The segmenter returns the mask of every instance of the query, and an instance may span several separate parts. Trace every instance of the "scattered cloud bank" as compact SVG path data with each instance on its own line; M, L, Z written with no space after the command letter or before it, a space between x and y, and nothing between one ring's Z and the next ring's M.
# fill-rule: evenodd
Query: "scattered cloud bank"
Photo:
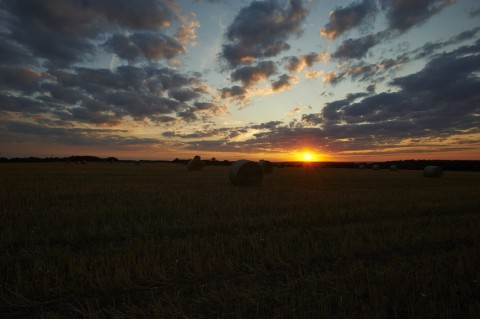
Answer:
M212 88L207 75L185 68L183 60L197 43L197 31L201 26L195 15L174 0L142 0L133 2L126 0L49 0L3 0L0 6L0 143L40 142L61 145L106 145L120 147L167 146L175 149L236 152L286 152L304 145L339 154L422 151L414 145L433 146L437 149L477 149L480 123L480 26L444 39L425 43L415 48L397 46L389 52L374 50L404 37L456 3L452 0L357 0L333 9L326 20L315 25L318 51L297 46L308 26L312 2L305 0L277 0L245 1L226 26L218 51L219 71L226 81ZM307 80L317 83L319 98L326 95L320 92L352 82L363 89L315 106L316 112L290 105L292 110L284 119L222 126L217 119L229 113L229 105L245 106L258 95L267 96L294 89ZM155 136L146 138L133 135L134 128L142 127L157 128ZM465 13L465 19L478 19L480 10L477 4ZM209 7L226 5L220 0L200 1L195 4ZM398 72L415 63L416 67L400 76ZM111 60L109 69L98 60Z
M179 135L179 137L200 139L193 142L185 142L186 146L209 150L236 151L246 149L253 153L270 151L273 145L278 152L287 152L302 145L309 145L325 152L346 153L382 152L400 154L404 152L426 152L425 146L435 147L428 151L463 150L477 149L480 145L478 139L470 137L480 133L480 79L477 74L480 70L480 39L472 45L465 45L451 52L438 54L419 71L410 75L394 78L388 85L396 91L375 93L375 88L371 87L364 92L348 94L345 98L327 103L319 113L302 114L300 119L289 122L272 122L254 126L250 125L233 128L223 131L215 130L207 131L195 136ZM229 137L241 135L250 136L243 140L233 140ZM450 139L458 142L450 144L441 143ZM422 142L422 148L415 147ZM206 141L205 137L215 137Z

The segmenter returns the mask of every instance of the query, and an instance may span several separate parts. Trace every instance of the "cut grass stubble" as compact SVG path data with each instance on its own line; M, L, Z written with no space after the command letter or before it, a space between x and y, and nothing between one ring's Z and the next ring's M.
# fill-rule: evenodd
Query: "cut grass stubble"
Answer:
M2 164L1 169L1 274L0 311L8 317L92 317L96 318L161 317L264 317L309 318L316 317L411 318L428 317L447 318L480 316L480 250L479 173L447 172L442 179L425 179L420 171L381 171L341 169L284 168L264 177L262 187L233 187L228 181L228 167L204 167L203 171L189 172L185 166L170 164L90 164L86 165L45 164Z

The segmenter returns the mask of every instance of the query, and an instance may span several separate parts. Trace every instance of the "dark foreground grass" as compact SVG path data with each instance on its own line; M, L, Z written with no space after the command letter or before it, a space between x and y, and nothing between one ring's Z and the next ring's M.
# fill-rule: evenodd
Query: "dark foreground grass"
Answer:
M278 169L270 176L266 176L260 188L236 188L229 183L227 167L207 167L201 172L188 172L186 167L172 164L90 164L85 165L65 164L1 164L0 169L0 283L0 311L2 318L374 318L480 318L480 173L447 172L443 178L425 179L420 171L373 171L369 170L292 168Z

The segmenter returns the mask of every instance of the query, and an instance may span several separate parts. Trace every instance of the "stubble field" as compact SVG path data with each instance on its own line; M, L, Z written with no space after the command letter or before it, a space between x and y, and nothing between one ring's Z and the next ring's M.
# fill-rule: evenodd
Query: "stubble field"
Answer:
M198 172L189 172L184 165L151 163L140 165L128 163L89 163L85 165L53 163L33 164L0 164L0 312L3 318L355 318L480 318L480 172L446 172L443 178L424 178L421 171L291 168L275 169L273 174L265 176L261 187L233 187L228 179L228 167L209 166Z

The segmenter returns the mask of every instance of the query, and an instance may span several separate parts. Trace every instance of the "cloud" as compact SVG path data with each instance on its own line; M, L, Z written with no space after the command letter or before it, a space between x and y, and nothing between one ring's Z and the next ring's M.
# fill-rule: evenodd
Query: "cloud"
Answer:
M158 139L148 138L140 138L133 136L125 136L126 131L122 130L77 128L51 127L26 122L16 121L11 121L0 125L0 129L7 132L14 133L18 136L29 136L29 140L37 140L42 143L55 143L63 145L82 146L127 146L163 144Z
M129 66L120 66L116 70L79 67L69 70L52 69L41 73L26 67L14 66L0 66L0 85L2 89L0 110L26 115L42 113L69 124L84 123L99 126L110 126L117 125L130 118L139 121L149 120L156 123L173 123L167 117L176 117L181 121L206 120L213 114L220 114L226 110L225 106L209 102L214 98L203 84L198 74L187 75L173 69L148 65L143 67ZM202 116L196 116L200 112Z
M425 22L434 15L438 13L451 4L456 2L453 0L423 0L419 1L403 0L381 0L382 9L387 11L386 16L391 30L402 33Z
M423 0L419 1L403 0L381 0L381 8L385 11L388 25L387 29L382 31L356 38L350 38L343 41L332 55L332 58L343 59L343 60L364 58L369 50L380 43L398 36L408 30L423 23L449 5L455 2L454 0ZM376 8L372 1L364 1L355 3L350 6L332 12L328 28L322 29L321 34L329 38L333 39L348 30L360 26L363 22L363 18L368 16L372 17L376 12ZM336 17L341 16L343 19Z
M243 87L239 86L233 86L229 88L223 88L220 90L220 94L222 99L234 99L242 100L245 96L247 93L245 89Z
M329 56L326 52L321 54L313 52L311 53L298 56L300 57L292 56L288 59L286 66L285 64L286 69L292 72L299 72L305 68L306 67L310 68L311 67L312 67L315 62L328 60Z
M428 42L417 48L402 53L395 58L389 58L381 60L374 64L365 62L360 60L343 58L341 60L342 63L337 66L338 72L331 72L324 77L324 82L333 84L337 84L346 79L350 79L354 81L358 81L375 83L384 82L387 78L391 78L395 73L399 69L408 63L419 59L434 58L440 52L451 46L466 43L475 38L480 30L480 26L469 30L465 31L453 36L445 41L439 41L434 43ZM337 56L335 54L331 56Z
M296 76L286 74L282 74L276 81L272 82L272 89L274 92L278 92L286 90L291 88L296 84L298 80Z
M150 32L143 32L127 36L120 34L113 35L110 39L105 42L104 47L106 51L114 53L119 57L126 60L133 61L139 58L145 58L149 60L171 59L180 54L184 54L186 51L182 45L174 40L174 39L162 34Z
M323 82L325 83L329 83L333 85L334 85L340 82L344 79L345 75L345 73L344 72L340 73L336 73L332 71L330 71L324 76L323 77Z
M192 89L173 89L169 91L169 97L170 97L180 102L186 102L200 97L199 93Z
M35 70L28 67L20 66L0 66L0 89L5 90L13 90L28 93L32 93L38 89L39 83L42 77L41 73Z
M9 39L7 35L3 33L0 33L0 64L8 65L19 64L35 64L35 58L31 55L29 51L27 50L21 45Z
M268 122L261 123L259 124L252 125L248 128L254 129L261 130L271 130L284 123L281 121L270 121Z
M172 22L176 20L179 13L179 9L174 1L169 0L165 1L145 0L135 1L134 5L128 0L104 0L100 1L92 0L86 1L87 10L89 9L95 13L92 13L105 23L110 25L127 27L133 30L142 30L146 29L153 30L158 30L167 28L171 26Z
M359 26L373 20L377 10L375 2L371 0L356 1L343 8L337 8L329 13L329 22L320 31L321 35L329 39L334 39L351 29Z
M302 24L308 14L308 10L303 5L303 1L299 0L291 0L286 2L271 0L264 1L254 1L249 5L241 10L227 30L225 36L228 42L223 45L220 55L228 64L229 67L234 68L240 65L263 58L273 57L290 48L286 40L291 36L299 36L302 30Z
M0 10L4 11L2 26L8 41L0 41L8 50L3 50L2 59L12 59L14 51L30 52L38 59L43 59L47 65L67 67L79 62L88 62L97 52L97 42L107 34L121 31L128 31L129 36L115 36L107 42L106 48L126 58L136 57L141 55L150 59L169 58L184 51L182 45L195 38L193 30L198 26L192 21L187 21L174 1L139 0L133 6L131 1L125 0L114 1L110 0L95 1L91 0L80 1L70 0L51 0L47 1L29 0L20 1L7 0L0 2ZM172 24L180 19L185 21L185 26L180 27L174 39L164 33ZM23 54L25 59L29 54Z
M305 78L310 79L314 79L319 77L323 75L325 73L322 71L307 71L305 74Z
M196 33L196 29L200 27L200 23L197 21L190 21L185 25L179 27L173 37L177 43L184 45L189 44L194 44L194 42L197 37Z
M343 131L341 123L346 123L344 129L354 133L363 130L375 135L386 135L393 139L397 133L400 137L411 136L436 136L444 134L454 134L469 131L479 131L480 96L478 94L480 87L480 80L475 75L480 69L479 44L469 46L464 46L452 52L439 55L425 66L421 71L407 76L395 78L390 85L398 87L400 91L389 93L381 93L363 98L360 102L355 102L350 99L341 100L326 104L322 113L306 116L304 122L315 125L329 124L324 130L332 130ZM402 128L406 130L399 135L397 127L400 132Z
M359 59L365 57L370 48L378 44L389 36L389 32L382 31L375 34L368 35L360 38L354 39L348 39L342 42L335 52L332 55L333 58L344 59Z
M276 68L275 64L271 61L264 61L257 64L258 65L251 66L247 66L240 68L236 69L235 71L231 73L231 81L239 81L243 83L244 88L248 88L265 79L266 79L276 72Z
M320 113L303 114L300 120L289 123L275 122L270 125L248 125L232 128L233 136L242 136L242 139L233 139L221 134L218 138L190 141L186 142L186 148L222 151L242 151L261 152L265 151L286 152L299 148L299 145L308 145L322 152L335 152L346 154L391 153L398 154L415 152L465 150L478 148L478 139L471 138L480 132L480 80L477 75L480 70L480 42L470 45L466 45L450 52L438 54L419 71L410 75L395 78L389 84L395 91L376 93L372 86L365 92L348 94L345 98L326 103ZM444 141L448 139L462 141L461 146ZM262 129L252 134L252 129Z

